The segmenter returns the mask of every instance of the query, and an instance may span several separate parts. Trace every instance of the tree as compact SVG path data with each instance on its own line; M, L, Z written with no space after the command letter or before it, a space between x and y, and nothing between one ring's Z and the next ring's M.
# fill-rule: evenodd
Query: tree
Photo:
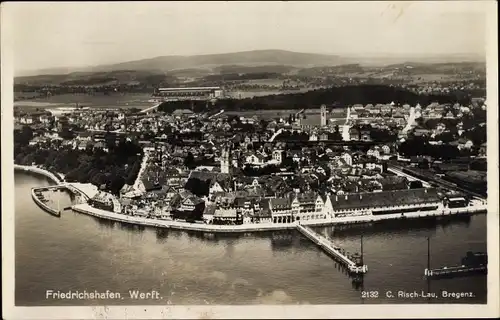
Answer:
M111 177L109 187L111 192L115 194L118 194L121 189L124 185L125 183L125 179L120 175L115 175Z
M193 154L190 152L189 151L185 159L184 160L184 166L185 166L190 169L194 169L196 166L195 160Z
M423 185L421 181L415 180L416 181L411 181L409 184L410 189L416 189L423 188Z
M27 126L23 126L20 130L15 130L14 133L14 142L15 144L19 144L25 146L29 144L29 142L33 137L33 131L31 127Z
M198 197L208 196L209 194L209 188L210 182L204 181L197 178L189 178L184 187L187 191L188 190Z
M138 161L136 161L133 166L128 175L126 179L126 183L130 185L133 185L136 179L140 169L140 162Z

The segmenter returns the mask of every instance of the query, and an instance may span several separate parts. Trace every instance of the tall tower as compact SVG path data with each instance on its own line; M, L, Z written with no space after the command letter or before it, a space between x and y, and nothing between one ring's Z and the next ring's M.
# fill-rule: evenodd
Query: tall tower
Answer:
M321 105L320 111L321 115L321 121L320 125L323 127L326 126L327 122L326 119L327 121L326 111L326 107L325 105Z
M230 163L230 152L228 148L227 147L223 147L220 160L221 169L221 173L229 173Z

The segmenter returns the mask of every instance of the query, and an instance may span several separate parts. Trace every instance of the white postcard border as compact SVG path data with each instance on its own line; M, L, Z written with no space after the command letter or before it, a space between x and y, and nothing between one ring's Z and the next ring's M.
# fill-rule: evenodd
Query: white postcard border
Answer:
M8 319L117 319L178 318L316 318L442 318L455 317L466 318L499 317L499 280L498 276L499 256L498 152L498 85L497 4L493 1L478 1L487 8L488 35L487 44L487 57L488 143L488 195L487 244L489 256L488 293L488 303L483 305L441 304L431 305L423 304L393 305L389 304L377 305L299 305L277 306L268 305L246 306L217 306L213 305L199 306L124 306L80 307L16 307L14 303L14 251L14 199L13 146L13 65L12 46L14 39L13 21L9 19L8 11L9 3L3 3L1 9L1 86L2 176L2 299L3 318Z

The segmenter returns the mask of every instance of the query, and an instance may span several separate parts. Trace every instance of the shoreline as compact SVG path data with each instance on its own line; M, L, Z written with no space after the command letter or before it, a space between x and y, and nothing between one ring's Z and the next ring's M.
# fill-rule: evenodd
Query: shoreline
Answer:
M99 209L93 207L86 203L70 206L73 211L103 219L131 224L162 228L190 231L195 231L217 233L234 233L275 231L296 229L299 224L298 222L278 224L272 223L262 223L235 225L212 225L201 223L192 223L170 220L164 220L132 216ZM300 221L300 225L312 227L328 226L350 224L360 224L376 222L387 220L401 220L425 218L434 218L487 213L487 205L479 205L460 208L420 212L399 213L380 215L367 215ZM30 166L23 166L15 164L13 169L42 175L48 178L57 184L63 183L53 173L41 168ZM67 190L72 193L76 193L75 189L66 187Z
M169 220L163 220L132 216L116 213L95 208L87 204L79 204L71 207L73 211L103 219L139 225L171 229L217 233L233 233L274 231L296 229L299 224L298 222L281 224L265 223L234 225L211 225L199 223L192 223ZM331 219L320 219L313 221L302 221L299 225L313 227L339 225L344 224L358 224L382 221L384 220L411 219L415 219L429 217L446 217L462 215L470 215L488 212L485 205L476 207L468 207L438 211L420 212L405 213L403 217L400 213L375 216L371 215L333 218Z
M54 174L53 173L41 168L34 166L26 166L22 165L14 164L14 171L19 170L17 171L21 171L33 173L45 176L57 184L60 184L64 182Z

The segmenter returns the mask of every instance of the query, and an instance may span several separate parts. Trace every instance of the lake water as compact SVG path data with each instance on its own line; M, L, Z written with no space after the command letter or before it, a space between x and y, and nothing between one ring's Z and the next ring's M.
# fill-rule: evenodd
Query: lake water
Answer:
M30 197L30 188L51 184L45 178L15 172L15 261L16 285L15 300L17 306L31 306L155 304L284 304L435 303L486 303L486 276L479 276L428 281L422 276L427 263L427 235L432 239L432 267L458 264L467 251L486 251L486 214L443 222L427 221L397 222L361 226L317 228L319 232L334 239L338 244L349 251L359 251L361 233L364 238L364 259L369 268L362 286L357 288L349 277L333 260L297 231L234 235L211 235L142 227L107 221L69 211L63 212L60 218L50 215L39 208ZM112 291L120 293L123 299L107 300L62 300L46 299L46 290ZM397 290L434 292L439 296L442 289L451 292L473 292L474 297L464 299L438 298L434 299L424 298L407 299L387 298L387 290L397 294ZM159 291L162 300L130 300L128 290ZM378 298L362 299L361 290L378 292ZM71 202L68 195L60 194L60 207L65 207Z

